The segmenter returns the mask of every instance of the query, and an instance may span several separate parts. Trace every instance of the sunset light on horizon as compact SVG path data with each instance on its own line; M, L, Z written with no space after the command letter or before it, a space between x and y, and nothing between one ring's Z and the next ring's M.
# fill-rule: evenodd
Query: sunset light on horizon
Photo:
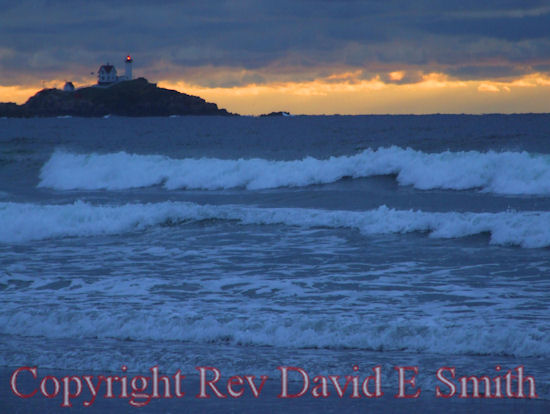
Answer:
M111 10L100 5L82 2L72 8L29 2L7 5L0 19L0 102L23 103L42 88L61 87L70 80L78 87L95 84L97 67L110 61L121 72L129 52L133 57L135 77L144 77L160 86L199 96L235 113L256 115L261 113L284 110L302 114L495 113L550 112L550 9L538 1L504 5L500 2L477 3L452 1L421 4L362 2L323 3L323 8L313 0L298 3L285 1L276 7L273 3L242 0L211 7L200 4L153 6L146 2L125 2ZM111 42L100 42L99 38L111 38Z
M394 72L386 74L389 81L384 81L379 75L367 80L357 77L357 72L343 72L308 81L257 83L226 87L212 87L175 80L161 80L157 82L160 87L176 90L183 93L199 96L232 112L247 115L255 115L282 110L298 114L318 115L323 114L418 114L441 113L495 113L550 112L550 77L543 73L535 73L514 79L496 80L458 80L441 73L428 73L415 83L402 83L390 82L398 76L403 76L405 72ZM59 79L32 85L22 85L0 86L0 101L22 104L42 88L61 88L66 81ZM95 82L90 82L75 83L77 87L89 86Z

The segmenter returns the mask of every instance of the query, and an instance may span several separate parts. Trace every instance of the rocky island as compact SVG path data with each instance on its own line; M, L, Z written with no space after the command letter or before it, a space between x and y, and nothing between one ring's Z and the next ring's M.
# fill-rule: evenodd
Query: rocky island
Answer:
M56 89L43 89L30 98L26 103L19 105L12 103L0 103L0 117L51 117L60 116L99 117L110 115L136 117L182 115L234 115L223 109L219 109L216 104L207 102L202 98L159 87L143 78L138 78L131 80L121 81L105 87L95 85L69 91Z
M278 112L273 112L266 114L261 114L260 117L286 117L295 116L290 113L291 112L283 111L276 111Z

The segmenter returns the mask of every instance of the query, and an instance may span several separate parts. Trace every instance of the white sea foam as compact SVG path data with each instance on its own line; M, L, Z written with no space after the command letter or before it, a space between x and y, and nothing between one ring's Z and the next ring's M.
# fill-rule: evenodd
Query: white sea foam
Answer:
M550 355L550 333L542 331L533 326L524 326L516 321L507 321L507 330L498 323L490 324L481 319L458 320L425 316L415 319L395 316L391 319L375 315L297 314L290 312L284 316L267 312L244 312L239 315L223 312L211 313L206 306L195 309L179 304L150 307L146 312L125 306L104 312L88 307L57 307L50 312L44 312L42 308L21 308L0 314L0 334L55 338L108 338L165 341L189 341L195 343L230 343L246 345L280 346L290 348L353 348L384 351L404 350L448 354L477 354L531 356Z
M478 188L490 192L502 194L550 195L550 155L521 152L455 152L429 153L392 146L388 148L368 149L356 155L316 159L311 157L290 161L277 161L262 159L246 159L226 160L211 158L187 159L175 159L159 155L137 155L124 152L105 154L78 154L56 151L42 168L39 186L63 190L83 189L92 190L99 189L118 190L157 185L162 185L167 189L220 189L240 187L250 189L261 189L329 183L348 177L358 178L379 175L396 175L398 182L403 185L411 185L419 189L448 189L461 190Z
M528 248L550 247L550 212L510 212L490 213L427 212L408 210L397 210L382 206L376 209L361 212L290 208L260 208L229 205L215 206L181 202L166 202L150 204L127 204L114 206L102 205L98 206L78 201L72 204L58 205L42 205L27 203L0 203L0 242L8 243L67 236L86 236L123 233L147 228L151 226L176 222L215 219L236 221L244 225L278 224L308 228L313 227L344 228L355 229L367 235L376 234L424 232L435 238L459 238L484 233L490 233L490 243L500 245L516 245Z

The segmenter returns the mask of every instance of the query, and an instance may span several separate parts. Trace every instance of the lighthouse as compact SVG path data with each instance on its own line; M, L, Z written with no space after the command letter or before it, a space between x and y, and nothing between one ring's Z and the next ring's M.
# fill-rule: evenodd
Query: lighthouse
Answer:
M125 59L125 76L126 80L132 80L132 63L133 61L130 55L127 55Z

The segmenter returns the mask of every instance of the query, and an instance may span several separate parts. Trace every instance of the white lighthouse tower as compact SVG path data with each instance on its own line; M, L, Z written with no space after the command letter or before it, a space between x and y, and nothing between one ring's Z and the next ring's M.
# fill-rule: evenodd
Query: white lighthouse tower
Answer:
M132 80L132 63L133 61L130 55L127 55L125 59L125 76L126 80Z

